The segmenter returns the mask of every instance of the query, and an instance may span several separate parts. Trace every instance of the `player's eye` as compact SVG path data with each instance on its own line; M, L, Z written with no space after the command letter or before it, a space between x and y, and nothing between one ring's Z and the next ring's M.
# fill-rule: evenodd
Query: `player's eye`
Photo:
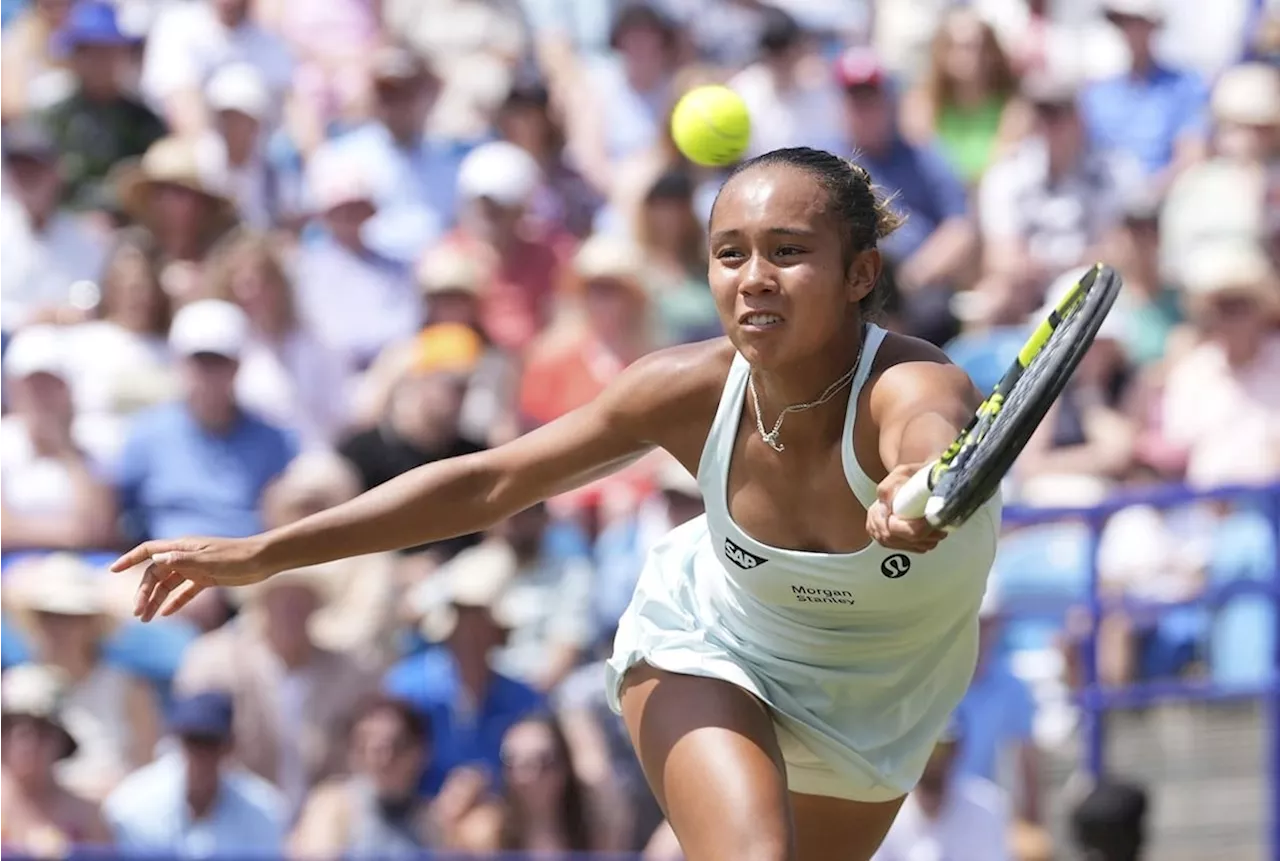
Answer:
M775 253L779 257L793 257L805 253L805 249L798 246L789 245L779 247Z
M728 261L741 259L745 256L738 249L727 247L719 250L715 253L716 260Z

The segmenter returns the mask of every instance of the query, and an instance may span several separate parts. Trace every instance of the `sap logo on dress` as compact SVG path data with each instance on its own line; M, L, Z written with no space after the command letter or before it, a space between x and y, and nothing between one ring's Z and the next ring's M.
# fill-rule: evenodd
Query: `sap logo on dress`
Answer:
M889 556L884 559L881 565L882 574L886 577L892 579L897 579L902 577L909 572L911 565L910 558L904 554L898 553Z
M727 558L740 568L747 570L752 569L768 561L741 548L726 538L724 544L724 551Z

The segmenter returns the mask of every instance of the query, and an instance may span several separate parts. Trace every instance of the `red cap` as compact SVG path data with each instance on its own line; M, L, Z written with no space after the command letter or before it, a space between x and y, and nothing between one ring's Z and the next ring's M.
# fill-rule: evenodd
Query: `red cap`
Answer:
M853 47L846 50L835 62L835 76L838 83L844 90L856 87L880 87L884 82L886 75L885 70L875 52L869 48Z

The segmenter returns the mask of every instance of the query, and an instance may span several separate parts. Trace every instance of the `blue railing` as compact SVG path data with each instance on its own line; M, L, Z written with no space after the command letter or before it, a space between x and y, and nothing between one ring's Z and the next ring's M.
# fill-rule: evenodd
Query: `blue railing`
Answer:
M1105 773L1106 715L1110 710L1143 707L1160 703L1194 701L1209 702L1260 698L1266 705L1269 760L1270 821L1268 827L1271 859L1280 861L1280 600L1280 483L1263 486L1233 486L1197 492L1182 486L1164 486L1133 493L1122 493L1092 507L1034 508L1008 505L1003 515L1006 525L1022 527L1070 521L1084 524L1089 532L1091 557L1084 605L1089 617L1089 632L1082 645L1084 683L1076 698L1082 710L1085 765L1091 776ZM1103 528L1114 513L1139 504L1165 510L1194 503L1229 503L1263 515L1269 525L1270 576L1211 583L1195 598L1174 602L1157 602L1103 597L1100 593L1099 570L1096 556ZM1273 608L1270 671L1263 677L1243 682L1174 679L1141 682L1120 688L1103 687L1099 682L1097 668L1097 630L1101 618L1111 610L1166 612L1174 608L1218 608L1229 602L1253 595L1268 598ZM1016 616L1018 607L1009 608Z

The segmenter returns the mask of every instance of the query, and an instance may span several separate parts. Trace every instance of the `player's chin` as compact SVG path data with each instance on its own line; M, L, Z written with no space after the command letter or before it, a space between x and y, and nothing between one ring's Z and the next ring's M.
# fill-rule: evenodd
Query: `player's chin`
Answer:
M784 322L767 326L750 326L736 323L730 331L731 340L746 360L755 368L766 369L786 364L793 359L792 333L787 323Z

